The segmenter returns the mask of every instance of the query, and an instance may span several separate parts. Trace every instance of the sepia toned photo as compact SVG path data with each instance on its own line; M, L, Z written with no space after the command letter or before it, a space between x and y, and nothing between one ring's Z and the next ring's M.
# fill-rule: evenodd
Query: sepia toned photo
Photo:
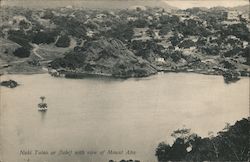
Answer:
M250 6L248 0L89 0L0 0L0 162L154 162L187 161L250 161L250 79L250 55Z

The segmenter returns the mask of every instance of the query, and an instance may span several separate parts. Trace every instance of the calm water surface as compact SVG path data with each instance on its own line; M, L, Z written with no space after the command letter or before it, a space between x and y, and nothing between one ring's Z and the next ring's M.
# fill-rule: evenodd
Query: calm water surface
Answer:
M214 76L180 73L178 74L172 73L161 75L157 75L143 79L114 80L102 79L87 79L77 80L73 79L53 78L46 74L38 75L5 75L1 79L14 79L22 85L14 89L1 88L1 132L2 152L4 156L4 162L23 162L29 160L33 162L106 162L111 159L117 160L126 159L137 159L143 162L153 162L157 161L154 155L154 151L160 141L172 142L172 138L170 136L171 132L176 129L184 126L203 136L207 136L209 131L217 132L223 128L226 122L233 124L235 121L247 116L249 103L249 78L244 78L234 84L225 84L221 76ZM106 150L123 151L130 150L137 152L132 155L93 155L56 155L52 156L44 155L20 155L20 150L45 150L49 151L70 150L99 151ZM37 105L40 101L39 96L47 96L46 101L49 106L49 110L45 113L37 112Z

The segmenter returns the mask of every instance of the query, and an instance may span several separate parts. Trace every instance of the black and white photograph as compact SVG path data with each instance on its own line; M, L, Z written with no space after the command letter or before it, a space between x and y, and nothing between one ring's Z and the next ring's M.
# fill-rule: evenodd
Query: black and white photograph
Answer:
M166 162L181 161L185 162L212 161L250 162L250 157L250 18L250 9L249 0L59 0L0 0L0 162Z

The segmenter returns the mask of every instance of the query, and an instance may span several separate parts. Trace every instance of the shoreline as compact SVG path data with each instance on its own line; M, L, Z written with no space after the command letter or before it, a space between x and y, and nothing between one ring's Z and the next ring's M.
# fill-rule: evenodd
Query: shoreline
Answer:
M11 83L4 87L10 88L17 88L15 87L22 85L15 79L11 78L12 75L18 76L18 75L22 76L22 75L26 76L39 75L47 75L45 76L49 78L52 77L60 79L79 80L89 79L96 80L101 80L106 81L104 80L115 81L125 81L131 79L138 80L151 79L155 76L159 75L172 74L191 74L209 76L214 76L221 77L221 78L224 82L224 84L228 84L235 83L241 80L242 79L250 79L250 76L239 76L235 79L234 77L232 80L227 80L223 75L216 73L206 73L203 71L198 72L190 71L179 70L179 71L169 70L167 70L159 72L152 74L150 74L146 76L140 77L121 77L109 75L95 74L83 73L79 74L74 74L70 76L63 76L65 77L59 76L52 76L51 73L47 72L33 73L35 72L29 73L7 73L0 75L0 82L0 88L5 86L3 85L1 85L3 82L14 82L18 85L12 87ZM8 76L4 78L3 79L4 76Z
M138 74L136 73L132 74L118 75L110 73L90 73L85 71L81 72L68 71L62 70L63 71L53 69L54 73L49 72L52 76L56 77L60 77L77 79L90 78L101 77L119 79L139 78L147 78L147 77L161 73L170 73L168 72L175 73L191 73L207 75L214 75L221 76L223 77L225 82L227 83L231 83L235 82L239 80L243 77L250 77L250 72L246 71L233 70L227 69L210 69L206 70L200 69L189 69L186 68L182 69L157 69L157 72L142 74Z
M109 74L104 73L100 73L96 74L97 73L77 72L78 73L72 72L67 72L67 74L63 74L62 76L53 76L50 72L46 71L32 72L9 72L1 73L0 76L1 79L1 76L12 75L32 75L47 74L52 77L70 79L75 79L94 78L104 78L121 79L125 79L123 80L129 79L133 79L133 78L137 79L141 78L145 78L156 75L160 74L177 73L195 74L208 75L220 76L224 77L223 76L222 72L221 75L218 71L208 72L203 70L195 71L196 70L190 71L181 69L177 70L174 70L169 69L165 70L160 70L155 73L150 74L142 76L120 76ZM239 78L250 78L249 74L248 76L246 76L240 75Z

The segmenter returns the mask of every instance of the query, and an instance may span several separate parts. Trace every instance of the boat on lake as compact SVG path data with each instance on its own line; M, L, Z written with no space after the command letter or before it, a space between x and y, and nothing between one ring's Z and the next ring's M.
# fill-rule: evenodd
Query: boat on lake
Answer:
M46 97L42 96L39 98L41 99L41 103L38 104L38 111L47 111L48 107L47 103L44 102L45 98Z

